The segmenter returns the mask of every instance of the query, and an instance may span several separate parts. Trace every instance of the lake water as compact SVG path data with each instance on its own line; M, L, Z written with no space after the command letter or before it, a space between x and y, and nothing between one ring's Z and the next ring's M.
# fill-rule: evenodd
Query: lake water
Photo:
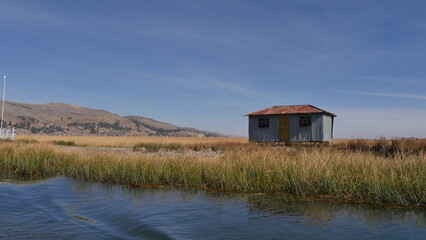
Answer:
M280 197L268 195L234 195L204 191L188 191L172 189L137 189L124 186L77 181L69 178L56 178L40 181L22 181L0 180L0 239L426 239L426 210L394 209L375 206L316 202L303 202L293 201Z

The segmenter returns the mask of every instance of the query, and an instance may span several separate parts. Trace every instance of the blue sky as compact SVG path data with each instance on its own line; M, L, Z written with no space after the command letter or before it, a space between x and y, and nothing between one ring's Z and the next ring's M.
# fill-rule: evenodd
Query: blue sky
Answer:
M243 115L249 112L276 105L311 104L332 112L338 115L335 124L335 136L339 138L426 137L426 6L426 1L349 1L335 0L313 1L298 0L282 1L175 1L118 1L100 0L82 1L76 0L24 1L0 0L0 74L8 76L8 100L31 103L61 102L106 110L122 115L140 115L182 126L187 126L239 136L247 136L247 120Z

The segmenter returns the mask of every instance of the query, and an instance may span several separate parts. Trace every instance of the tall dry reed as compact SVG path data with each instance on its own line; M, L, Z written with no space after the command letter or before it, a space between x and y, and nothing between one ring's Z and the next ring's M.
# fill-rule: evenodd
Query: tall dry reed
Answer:
M134 154L127 156L108 153L87 155L80 153L67 153L56 150L49 145L31 144L1 143L0 148L0 171L5 175L9 174L39 177L63 175L81 179L124 184L135 186L162 186L167 185L190 188L216 189L226 191L253 193L266 192L276 192L292 194L298 197L325 197L343 201L359 201L407 206L426 206L426 155L423 151L416 155L400 153L392 157L384 157L373 153L329 148L288 148L252 145L235 147L219 157L214 158L181 156L143 156Z

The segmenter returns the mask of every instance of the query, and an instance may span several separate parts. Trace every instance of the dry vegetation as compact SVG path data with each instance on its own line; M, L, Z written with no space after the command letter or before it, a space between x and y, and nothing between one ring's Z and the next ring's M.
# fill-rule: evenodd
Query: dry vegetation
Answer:
M81 179L124 184L140 187L153 186L171 186L251 193L285 193L300 197L328 198L339 201L356 201L403 206L422 207L426 206L426 141L402 140L381 140L373 142L360 140L345 141L331 146L303 146L282 147L272 144L260 144L246 143L246 139L186 138L121 138L83 137L63 138L54 136L28 140L19 139L13 143L4 142L0 144L0 172L6 175L41 177L64 175ZM100 146L122 146L133 147L139 144L158 144L159 149L168 146L175 146L179 143L194 151L200 150L192 146L219 147L228 146L224 154L214 158L188 156L184 155L172 156L130 154L126 156L110 153L85 154L81 152L60 152L48 143L53 141L75 141L75 145L96 144ZM104 141L98 144L97 140Z
M14 138L18 141L34 141L42 143L52 143L55 141L74 142L74 146L87 146L104 147L127 148L132 148L138 144L156 144L160 145L175 144L187 145L200 144L237 144L248 143L247 138L209 138L187 137L155 137L123 136L60 136L38 135L19 135Z
M354 151L371 152L381 155L386 156L394 156L401 153L408 154L416 154L420 152L426 152L426 139L392 139L380 138L382 139L374 140L355 139L349 140L337 140L335 146L337 148L341 149L345 149Z

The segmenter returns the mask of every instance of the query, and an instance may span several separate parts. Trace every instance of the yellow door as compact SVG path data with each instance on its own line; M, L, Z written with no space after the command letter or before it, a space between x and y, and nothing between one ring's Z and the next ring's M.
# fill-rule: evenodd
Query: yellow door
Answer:
M288 141L289 139L289 120L287 115L281 115L280 118L280 140L283 141Z

